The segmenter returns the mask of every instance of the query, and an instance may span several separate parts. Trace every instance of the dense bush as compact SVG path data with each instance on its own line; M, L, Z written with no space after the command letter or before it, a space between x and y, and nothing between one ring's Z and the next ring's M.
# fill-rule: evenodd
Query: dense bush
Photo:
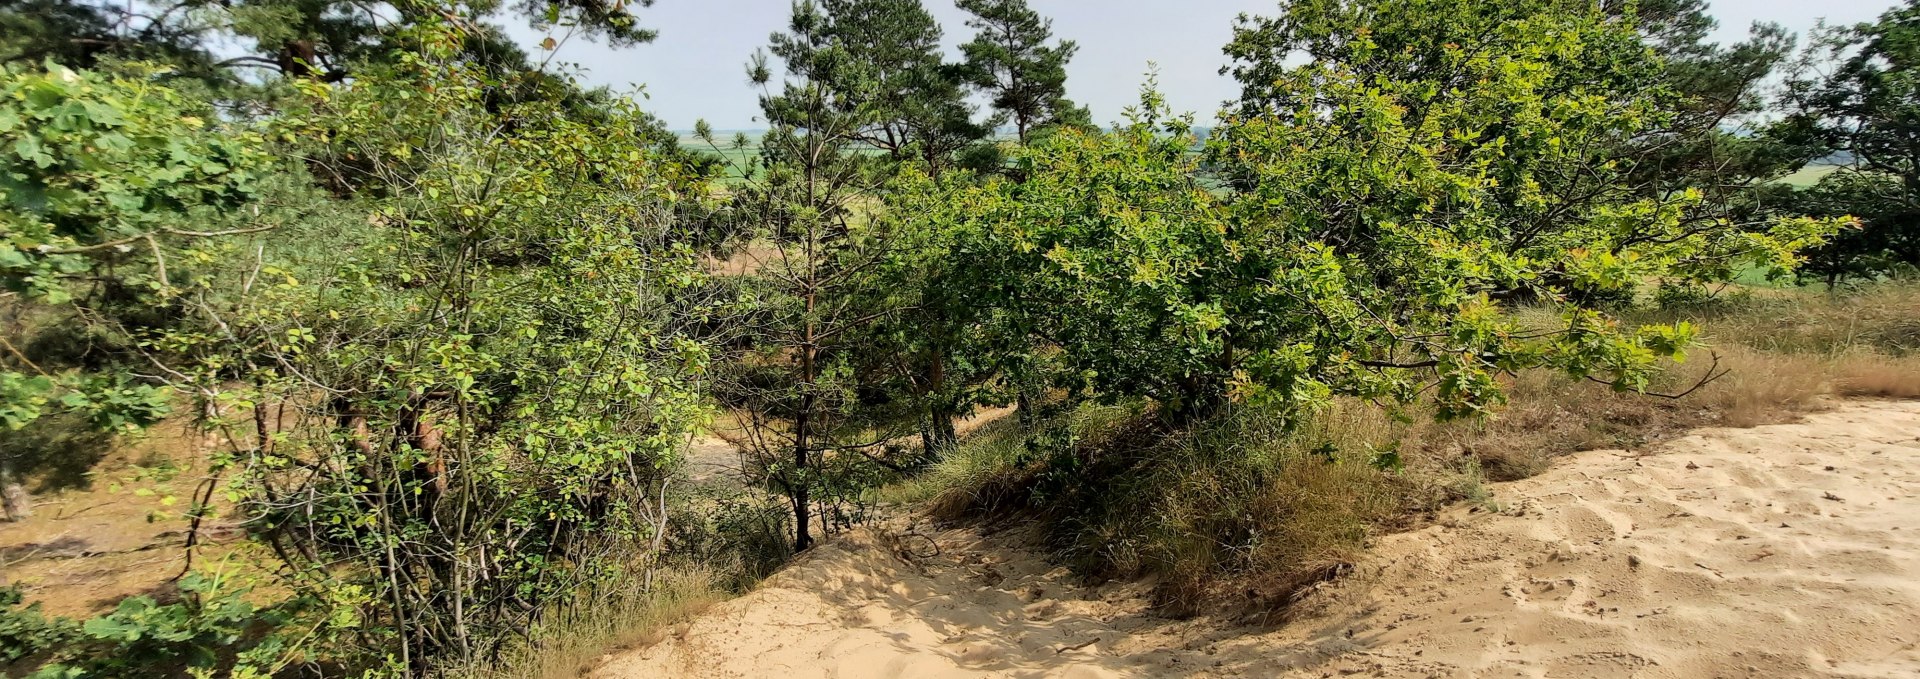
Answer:
M124 349L102 378L5 372L10 426L56 404L111 427L145 424L164 411L163 385L192 398L202 426L225 443L192 500L189 551L217 504L271 550L277 590L330 611L314 623L323 661L345 669L425 672L485 659L550 605L603 578L653 568L666 517L659 497L687 432L705 417L699 389L708 354L699 336L701 270L680 221L697 210L698 170L653 143L655 122L621 103L583 112L564 100L503 101L495 96L512 85L459 58L463 28L424 20L408 34L415 50L365 70L349 85L303 80L266 124L228 129L196 119L175 91L151 80L8 69L9 149L6 278L21 303L102 323ZM191 610L131 599L120 611L80 629L97 642L178 645L181 661L204 666L211 649L240 658L251 612L226 603ZM317 174L337 196L262 182L268 170L297 183ZM268 150L300 157L301 167L267 166ZM73 659L103 649L76 636ZM8 368L41 369L23 356L9 356ZM138 628L148 623L172 626L153 637Z
M698 321L709 309L677 201L696 190L697 172L650 145L651 119L619 104L582 116L553 101L502 103L489 98L499 83L458 58L459 29L426 24L415 35L421 48L340 86L308 81L273 127L316 173L343 178L373 228L332 234L332 251L263 267L264 288L248 293L249 272L206 280L194 302L214 334L177 333L159 343L193 359L192 382L222 413L208 423L235 443L221 462L233 482L228 492L255 535L285 561L286 586L303 593L361 592L357 648L390 652L414 672L484 659L534 621L548 605L603 579L650 568L666 518L661 498L675 454L706 413L698 391L708 360Z
M1537 370L1502 378L1513 401L1490 417L1438 423L1429 405L1386 410L1363 400L1338 397L1306 414L1275 407L1238 405L1191 427L1168 429L1141 403L1081 405L1029 428L1007 417L970 436L926 473L889 489L888 498L926 507L939 517L960 520L1014 516L1039 519L1049 548L1088 577L1148 577L1168 612L1218 611L1223 604L1260 616L1285 615L1315 584L1353 569L1373 535L1424 525L1432 511L1453 500L1486 512L1503 509L1486 482L1515 480L1542 473L1560 456L1594 448L1639 450L1700 426L1752 426L1781 421L1816 408L1830 395L1920 397L1920 361L1916 361L1914 312L1920 293L1912 284L1888 284L1841 296L1807 294L1736 297L1679 309L1636 308L1622 313L1640 322L1697 323L1724 375L1682 400L1655 398ZM1680 368L1653 378L1654 389L1682 389L1700 374ZM1523 322L1555 323L1549 309L1520 309Z

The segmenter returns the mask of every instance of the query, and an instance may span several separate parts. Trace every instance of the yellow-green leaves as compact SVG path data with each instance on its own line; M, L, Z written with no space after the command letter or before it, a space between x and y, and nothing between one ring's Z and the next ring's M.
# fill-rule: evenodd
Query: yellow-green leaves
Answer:
M52 319L80 307L72 322L109 315L83 298L105 286L126 297L117 303L146 308L173 304L182 284L208 258L186 246L239 226L241 207L258 197L268 161L257 134L208 122L198 105L157 81L162 70L142 64L123 65L113 74L75 71L50 62L42 68L15 64L0 67L0 289ZM18 429L51 409L82 415L101 430L116 431L152 423L167 411L167 391L123 375L98 375L40 367L14 353L31 375L0 372L0 429ZM120 328L104 323L99 352L136 344Z

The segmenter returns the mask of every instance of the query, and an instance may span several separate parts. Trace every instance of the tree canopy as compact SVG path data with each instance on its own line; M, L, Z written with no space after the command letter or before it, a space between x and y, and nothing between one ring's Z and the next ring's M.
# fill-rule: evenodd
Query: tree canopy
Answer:
M1789 85L1791 115L1780 124L1780 136L1804 146L1803 160L1843 155L1851 164L1827 177L1797 202L1813 214L1861 217L1861 228L1846 230L1833 244L1816 252L1809 272L1832 283L1848 278L1868 278L1920 266L1920 223L1914 209L1920 193L1920 97L1920 82L1911 69L1920 62L1920 3L1908 2L1885 13L1877 22L1835 28L1823 33L1810 49L1805 64Z
M995 109L1014 124L1018 139L1024 143L1035 128L1064 125L1092 126L1090 113L1066 98L1066 67L1079 47L1071 41L1052 41L1052 23L1029 8L1025 0L960 0L956 6L972 15L966 24L977 31L974 38L961 46L967 74L974 84L983 89Z

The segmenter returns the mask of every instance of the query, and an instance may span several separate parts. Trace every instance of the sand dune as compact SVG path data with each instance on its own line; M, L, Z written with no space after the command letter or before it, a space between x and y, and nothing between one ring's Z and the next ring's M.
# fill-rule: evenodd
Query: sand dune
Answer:
M1920 403L1854 403L1787 425L1698 432L1643 455L1601 450L1574 456L1539 477L1494 487L1496 507L1455 507L1425 530L1381 537L1358 574L1318 591L1304 604L1310 612L1277 629L1249 627L1222 619L1168 620L1151 615L1138 584L1089 588L1020 547L1026 536L900 526L854 534L809 554L745 597L718 606L656 644L608 659L594 677L777 677L781 679L915 677L1799 677L1915 677L1920 669Z

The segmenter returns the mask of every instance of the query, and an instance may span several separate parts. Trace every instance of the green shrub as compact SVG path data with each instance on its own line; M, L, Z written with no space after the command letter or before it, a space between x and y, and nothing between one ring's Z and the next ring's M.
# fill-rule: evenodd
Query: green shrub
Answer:
M18 586L0 588L0 668L8 667L23 660L46 654L55 649L64 647L81 636L77 622L60 618L48 618L41 611L38 603L22 606L23 596Z
M319 657L314 648L328 639L332 628L353 625L351 617L314 616L306 602L293 601L262 607L251 602L251 590L196 571L178 580L178 598L165 602L145 594L126 598L111 612L82 621L45 616L36 604L23 606L19 589L0 590L0 666L23 665L35 679L105 676L130 678L191 676L262 677L276 675L298 662Z

